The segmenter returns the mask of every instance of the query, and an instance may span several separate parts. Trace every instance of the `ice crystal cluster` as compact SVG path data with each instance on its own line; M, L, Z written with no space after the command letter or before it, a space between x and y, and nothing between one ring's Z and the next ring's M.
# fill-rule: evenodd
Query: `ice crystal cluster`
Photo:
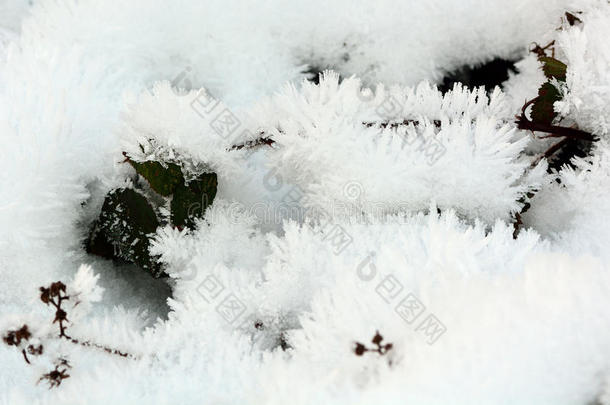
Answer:
M5 0L0 6L0 395L1 404L590 404L610 405L610 5L606 0L377 1L373 2L163 0ZM506 77L487 87L447 81L456 74L497 60L511 61Z

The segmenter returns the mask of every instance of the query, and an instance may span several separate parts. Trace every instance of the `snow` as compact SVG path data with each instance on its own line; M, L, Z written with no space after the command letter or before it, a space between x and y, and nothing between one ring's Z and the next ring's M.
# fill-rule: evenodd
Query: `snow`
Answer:
M27 325L45 353L26 364L18 348L0 344L0 404L202 403L219 404L420 404L610 404L610 276L606 246L610 238L610 144L607 137L610 113L610 4L600 0L428 1L314 2L176 1L8 0L0 4L0 253L0 332ZM135 176L121 152L137 161L158 160L179 163L189 177L214 170L220 182L215 201L194 229L157 228L150 250L166 267L167 278L155 280L135 267L88 255L82 245L108 191L131 182ZM546 79L528 48L555 40L555 56L569 66L561 100L554 105L563 126L576 126L598 137L589 155L553 172L539 155L555 142L516 128L514 117ZM457 85L445 95L434 87L448 71L498 58L515 59L517 70L501 88L488 92ZM58 338L53 307L41 303L39 287L61 280L67 285L68 334L97 348ZM58 357L70 359L69 378L52 390L40 377L52 370ZM386 354L352 352L356 341L369 345L377 330L394 347ZM266 136L275 143L250 149L235 146ZM231 132L218 126L218 113L235 119ZM571 26L561 18L565 11L577 12L582 22ZM325 71L316 85L307 80L309 67ZM520 211L523 226L515 239L514 218ZM102 348L129 353L125 358Z

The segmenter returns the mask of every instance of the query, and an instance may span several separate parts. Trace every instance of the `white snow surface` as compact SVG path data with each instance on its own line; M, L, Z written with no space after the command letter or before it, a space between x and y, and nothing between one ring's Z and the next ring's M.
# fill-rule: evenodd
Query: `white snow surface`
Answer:
M0 344L0 403L5 404L460 404L610 404L610 281L608 245L610 238L610 5L604 0L375 1L191 1L3 0L0 11L0 333L27 324L46 352L27 365L18 348ZM150 252L160 256L169 278L154 280L132 265L120 265L86 254L82 245L108 191L134 177L121 152L139 161L160 159L181 162L189 175L211 170L218 174L218 195L194 230L159 227ZM558 171L547 171L547 161L538 157L552 142L516 128L514 117L545 79L528 47L556 40L556 56L568 65L562 100L554 105L563 123L589 131L599 138L589 155ZM448 71L501 57L519 61L505 86L489 92L458 85L444 95L434 87ZM130 354L127 358L58 338L52 308L41 303L39 287L61 279L70 297L68 332L73 337ZM40 379L60 356L70 360L69 378L53 389ZM376 330L393 346L387 354L353 352L356 341L371 347ZM222 110L239 120L233 132L217 134L216 116ZM249 150L233 146L267 135L275 142ZM523 229L513 238L514 216L527 202L531 205L522 216ZM306 80L309 67L325 71L318 86ZM561 19L565 11L577 12L582 22L571 27ZM222 310L227 302L237 303L236 317Z

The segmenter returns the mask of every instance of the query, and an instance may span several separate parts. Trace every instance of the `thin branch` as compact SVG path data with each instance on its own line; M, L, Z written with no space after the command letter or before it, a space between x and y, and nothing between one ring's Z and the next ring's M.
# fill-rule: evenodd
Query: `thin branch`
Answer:
M405 126L412 125L417 126L421 123L416 120L404 119L403 121L397 122L381 121L383 122L362 122L362 126L363 125L368 128L372 127L376 127L384 129L388 128L391 129L396 129L400 127ZM441 126L441 120L433 120L432 123L437 127Z
M275 141L269 137L264 136L255 140L245 142L240 144L232 145L228 150L240 150L245 148L250 149L258 146L265 145L269 146L274 145ZM265 135L265 133L261 131L260 135Z
M545 133L550 134L545 137L564 137L572 139L577 139L592 142L598 140L595 136L588 132L579 129L559 126L550 124L545 124L532 121L526 118L525 114L522 114L516 117L516 124L519 129Z
M551 47L555 45L555 41L554 40L550 42L550 43L543 47L534 42L533 45L535 46L529 51L533 53L534 53L540 57L545 57L546 55L546 50ZM554 47L550 50L552 51L552 56L554 56Z
M531 166L532 168L538 165L538 164L541 160L545 158L547 159L557 152L558 151L566 144L570 141L570 138L565 138L560 141L554 144L549 148L533 162Z
M127 352L123 352L117 349L112 348L88 341L84 341L82 342L77 339L71 338L67 340L74 344L80 345L86 347L93 347L104 351L110 354L117 355L121 357L135 359L137 357Z
M25 360L27 364L31 364L31 363L28 358L26 352L26 350L24 349L22 349L22 353Z
M92 347L106 351L108 353L127 358L135 358L135 356L129 353L123 352L117 349L111 348L95 343L88 341L81 341L71 337L66 333L67 327L65 324L68 320L66 311L62 309L62 304L65 300L69 300L70 296L61 294L66 294L66 286L61 282L54 282L49 288L42 287L40 288L41 294L41 301L47 305L51 304L56 309L55 318L52 323L58 323L60 331L58 337L65 339L71 343L87 347ZM78 305L78 301L75 305Z

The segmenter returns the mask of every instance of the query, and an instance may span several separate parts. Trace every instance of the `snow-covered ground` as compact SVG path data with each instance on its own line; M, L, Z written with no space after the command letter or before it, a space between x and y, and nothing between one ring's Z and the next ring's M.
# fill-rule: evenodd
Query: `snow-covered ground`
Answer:
M141 0L1 0L0 15L0 331L3 335L26 324L45 349L42 355L29 354L30 365L15 346L0 345L0 402L8 404L286 404L610 404L610 155L610 4L601 0L485 0L345 1ZM83 245L109 191L118 187L136 187L138 180L121 152L140 162L151 160L178 162L189 176L212 170L218 177L218 191L212 205L193 230L163 225L156 230L151 247L169 277L154 279L136 266L87 254ZM597 138L586 155L555 171L539 155L555 142L516 127L515 116L546 80L539 61L528 49L554 41L554 57L568 65L564 80L549 79L562 97L554 105L557 125L588 132ZM515 61L516 70L500 88L489 92L458 85L445 94L435 88L449 72L499 58ZM71 294L68 331L71 337L130 354L125 357L56 337L52 307L41 304L39 288L61 279ZM52 389L43 377L60 357L69 361L68 378ZM370 347L377 330L392 347L387 353L354 353L356 341ZM229 131L218 131L218 112L239 120ZM272 146L233 147L260 137L273 140ZM317 85L309 72L324 70ZM523 224L514 238L517 212ZM581 21L568 23L566 10Z

